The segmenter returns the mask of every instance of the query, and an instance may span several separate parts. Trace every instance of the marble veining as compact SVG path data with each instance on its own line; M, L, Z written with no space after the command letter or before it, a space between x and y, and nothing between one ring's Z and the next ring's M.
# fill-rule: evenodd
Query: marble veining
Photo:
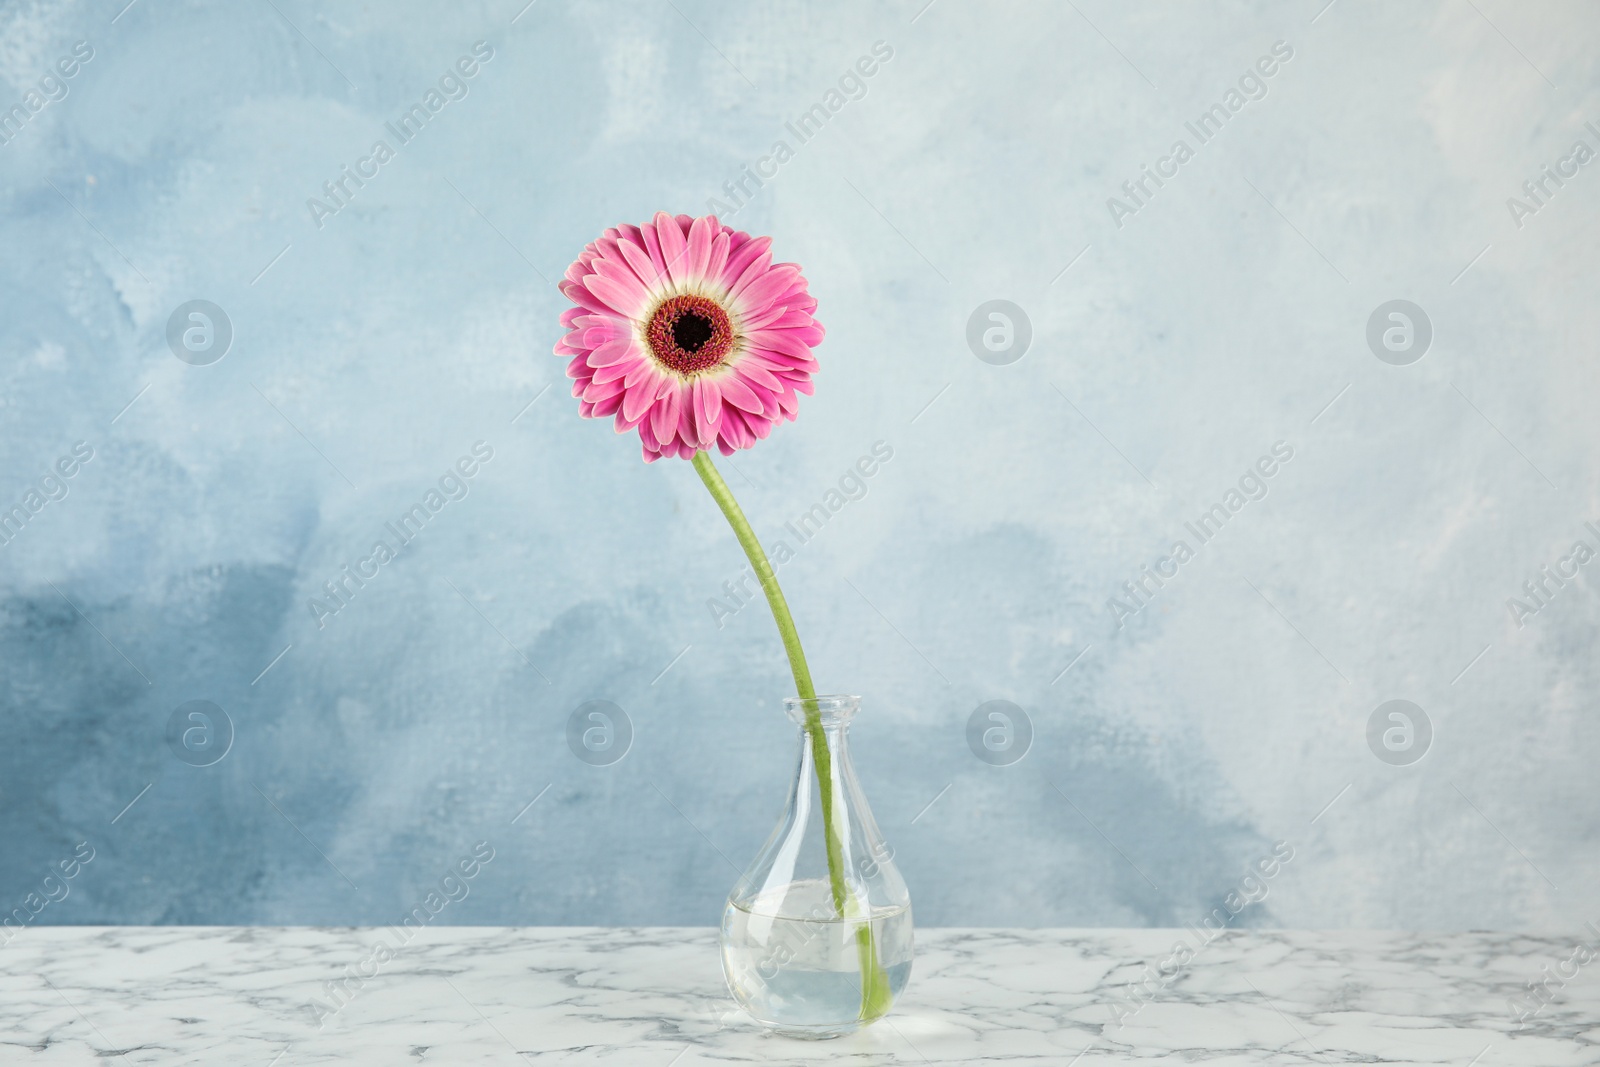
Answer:
M1092 1065L1098 1063L1351 1063L1564 1066L1600 1061L1600 981L1581 972L1520 1027L1509 1002L1571 950L1561 939L1506 933L1228 932L1159 978L1178 941L1196 942L1191 930L922 930L912 984L891 1017L863 1033L813 1044L764 1035L732 1005L721 983L714 930L694 928L435 928L406 938L387 928L45 927L28 930L2 950L0 1063L220 1064L296 1067L313 1064L604 1064L681 1067L696 1063ZM1136 1000L1129 987L1143 976L1149 995Z

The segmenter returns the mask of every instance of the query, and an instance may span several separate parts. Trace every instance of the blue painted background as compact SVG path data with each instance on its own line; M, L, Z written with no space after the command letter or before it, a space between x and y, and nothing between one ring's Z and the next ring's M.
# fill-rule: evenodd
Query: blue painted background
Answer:
M860 772L925 924L1195 923L1281 840L1294 854L1239 925L1573 928L1596 907L1599 608L1591 566L1520 613L1506 603L1600 524L1595 289L1600 168L1573 160L1575 141L1600 150L1600 19L1583 3L1116 5L614 3L323 4L94 1L0 6L0 107L17 106L0 149L0 507L27 514L0 550L0 904L42 924L395 922L480 840L495 854L441 923L707 923L775 820L793 753L782 652L765 609L713 610L743 567L735 542L686 463L641 464L636 443L577 417L552 347L563 302L550 283L604 226L719 201L806 269L829 336L803 417L722 468L764 538L820 501L877 441L893 454L782 571L821 688L864 695L854 742ZM335 614L310 604L478 444L492 457L444 488L424 530ZM567 716L596 698L625 708L635 737L620 763L593 767L567 748ZM1020 763L991 767L967 747L968 716L994 698L1023 707L1036 737ZM1394 367L1368 349L1367 318L1392 298L1420 304L1434 328L1424 359ZM176 707L211 700L234 725L231 749L208 768L180 762L164 735ZM1397 697L1424 708L1434 734L1421 761L1392 767L1368 748L1368 717ZM968 349L968 317L992 298L1021 306L1033 338L1020 362L991 366ZM167 320L191 299L220 306L234 333L225 358L202 367L174 358ZM1280 441L1293 455L1205 546L1185 531ZM1196 552L1165 585L1133 600L1124 589L1184 538ZM1242 83L1250 93L1203 144L1186 126ZM408 143L385 130L433 89L440 108ZM35 915L32 904L82 842L94 853ZM829 119L803 143L785 126L820 103ZM844 76L879 43L893 55L859 82ZM1566 158L1572 177L1523 191ZM348 166L372 176L330 197Z

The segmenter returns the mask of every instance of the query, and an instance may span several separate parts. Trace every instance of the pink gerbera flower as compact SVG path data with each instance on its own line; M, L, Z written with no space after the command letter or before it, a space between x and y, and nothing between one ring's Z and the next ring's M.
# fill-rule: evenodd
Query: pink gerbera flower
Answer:
M752 236L721 224L716 217L671 216L663 212L641 227L626 225L608 230L569 267L559 289L576 305L563 313L560 323L570 331L555 346L555 354L572 357L567 370L583 417L613 417L617 433L637 428L647 463L667 455L688 459L714 445L726 456L766 438L778 420L796 418L799 393L812 394L813 350L825 334L811 314L817 305L797 264L771 262L770 238Z

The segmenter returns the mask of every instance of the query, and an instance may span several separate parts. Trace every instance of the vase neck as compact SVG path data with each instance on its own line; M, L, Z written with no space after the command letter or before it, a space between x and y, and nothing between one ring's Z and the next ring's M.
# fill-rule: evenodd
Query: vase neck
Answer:
M836 790L854 783L848 740L849 722L824 720L819 730L804 724L797 727L796 742L799 750L800 764L797 770L803 785L809 778L812 786L820 787L820 782L814 778L817 763L822 761L827 777L833 778L832 789ZM819 734L822 748L820 753L817 746Z

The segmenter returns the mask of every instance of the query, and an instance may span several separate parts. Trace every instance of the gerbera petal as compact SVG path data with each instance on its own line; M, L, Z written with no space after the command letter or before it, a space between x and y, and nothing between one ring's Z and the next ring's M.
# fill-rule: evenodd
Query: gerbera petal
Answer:
M690 445L691 449L697 450L701 441L695 422L695 405L693 397L692 384L686 382L680 399L677 437Z
M641 280L647 289L652 291L664 285L664 278L645 247L630 241L620 243L621 253L634 272Z
M645 392L642 406L638 404L635 399L639 392L637 388L629 388L620 398L621 404L614 417L614 425L619 433L634 429L643 421L648 418L650 401L648 391Z
M736 245L730 240L730 256L721 276L722 283L731 290L749 266L758 258L767 253L770 246L770 238L765 236L747 240L743 243Z
M587 350L591 350L618 339L631 338L633 335L631 330L620 328L611 322L607 322L603 325L587 327L575 332L577 343Z
M777 317L758 325L753 323L748 328L815 330L815 336L806 338L808 344L820 344L824 333L822 326L815 322L810 312L800 308L789 302L779 300L760 317L766 318L776 311L782 311Z
M702 277L720 287L721 279L727 260L729 252L729 235L725 232L720 232L712 239L710 257Z
M592 404L600 402L622 394L627 390L621 379L604 383L590 383L581 391L581 398Z
M764 408L758 396L741 380L735 375L728 375L718 379L717 383L723 400L727 403L752 414L760 415Z
M593 272L631 289L636 289L643 295L648 296L648 286L627 261L620 248L613 257L597 258L592 266Z
M730 299L771 270L770 251L764 249L751 261L743 269L729 284Z
M655 390L658 384L658 377L661 373L650 359L640 359L638 363L630 369L623 379L629 390L641 388L646 392L646 401L654 400Z
M665 259L661 251L659 240L655 225L652 221L641 226L641 237L643 245L651 260L652 265L656 268L658 277L665 281L669 279L665 267Z
M714 381L702 375L693 381L693 403L697 436L702 446L708 444L712 439L722 414L721 396Z
M743 312L750 313L765 309L789 286L797 272L791 267L779 267L746 283L743 279L730 296L731 301Z
M760 415L763 419L772 420L780 417L780 409L776 398L781 389L774 390L766 388L746 378L739 371L741 379L745 385L759 401L761 405Z
M777 322L789 313L789 309L780 302L776 302L764 310L753 314L741 315L741 322L742 330L746 332L761 329L774 328Z
M662 211L656 215L655 228L660 245L661 253L665 260L665 272L675 285L681 285L687 277L687 265L684 261L688 248L687 241L682 230L677 221Z
M642 356L632 338L626 337L606 342L590 352L585 361L588 366L597 369L610 366L628 359Z
M609 229L605 235L595 243L596 253L595 262L607 259L620 260L616 231ZM590 263L590 272L594 271L594 262Z
M756 361L741 359L736 365L736 371L746 382L754 387L762 388L774 393L781 393L784 388L776 375Z
M584 309L598 314L615 314L613 310L581 284L577 282L563 280L558 287L565 296Z
M629 286L599 274L592 274L585 278L584 286L610 310L631 318L642 318L648 297L643 288L636 280Z
M742 354L738 365L742 368L749 366L761 367L780 377L787 372L793 369L791 359L768 349L749 345Z
M719 429L719 437L725 440L735 448L746 448L753 444L755 439L742 412L736 409L730 408L724 410L724 416Z
M807 361L811 359L811 348L797 335L799 331L785 330L756 330L747 334L745 339L747 344L754 348L767 350Z
M688 236L686 261L687 267L687 278L698 281L706 278L711 255L711 245L715 232L712 219L707 215L693 221Z
M637 422L637 429L643 446L648 450L659 452L661 444L654 431L651 414L648 414ZM626 410L626 400L623 408Z
M652 409L650 423L657 440L661 442L671 441L678 425L678 406L680 402L681 386L676 386L669 391L665 397L656 401Z
M616 380L625 380L628 374L637 368L644 365L646 360L642 357L636 355L630 358L594 370L593 380L598 383L603 383Z

